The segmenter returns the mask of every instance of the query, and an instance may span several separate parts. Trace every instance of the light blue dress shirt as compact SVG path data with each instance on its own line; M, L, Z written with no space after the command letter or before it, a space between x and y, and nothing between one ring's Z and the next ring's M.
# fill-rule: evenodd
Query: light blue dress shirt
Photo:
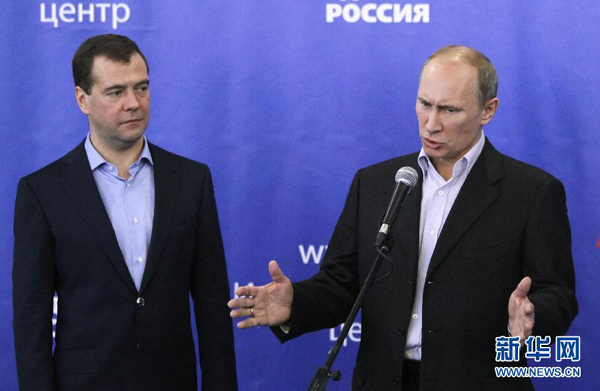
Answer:
M479 141L461 158L455 164L453 168L453 176L447 181L438 173L423 150L419 154L418 163L423 172L423 193L421 202L419 259L416 292L407 337L405 352L405 358L413 360L421 360L421 350L423 303L423 293L430 261L442 229L452 207L470 171L480 155L484 145L485 137L482 131Z
M147 254L152 232L155 200L155 192L153 162L145 136L144 145L140 158L129 167L130 178L126 180L119 177L116 165L106 161L94 147L88 134L85 143L85 148L94 179L115 233L121 252L136 287L139 292L146 263Z

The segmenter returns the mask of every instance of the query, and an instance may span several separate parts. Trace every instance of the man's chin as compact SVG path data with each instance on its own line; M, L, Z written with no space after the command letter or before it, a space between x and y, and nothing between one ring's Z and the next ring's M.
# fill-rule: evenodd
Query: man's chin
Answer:
M425 154L431 158L444 158L445 152L442 146L441 145L435 148L432 148L425 145L423 145L423 147Z
M142 142L145 129L141 129L134 131L129 131L124 134L120 135L116 140L115 138L113 143L118 149L123 150L129 149L133 148L137 146Z
M120 130L120 137L125 140L129 140L136 141L143 136L145 132L147 127L147 122L138 122L127 123L122 126Z
M139 132L143 133L146 129L148 125L148 122L143 120L137 120L139 121L128 122L121 124L120 127L121 132L127 133L130 132Z

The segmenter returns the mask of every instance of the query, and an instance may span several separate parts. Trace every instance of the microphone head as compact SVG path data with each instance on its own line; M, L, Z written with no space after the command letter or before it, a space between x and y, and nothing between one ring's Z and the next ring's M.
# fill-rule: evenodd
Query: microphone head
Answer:
M395 176L395 182L397 183L401 182L407 185L412 189L416 186L418 179L418 173L414 168L407 166L404 167L400 168L397 172Z

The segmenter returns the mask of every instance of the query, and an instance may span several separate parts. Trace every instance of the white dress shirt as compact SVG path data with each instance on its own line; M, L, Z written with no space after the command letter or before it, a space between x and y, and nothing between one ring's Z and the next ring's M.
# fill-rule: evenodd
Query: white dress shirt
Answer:
M454 164L452 177L447 181L438 173L422 148L418 158L418 163L423 172L423 193L421 202L419 250L419 260L415 298L408 331L405 352L405 358L413 360L421 360L422 321L423 311L423 293L430 261L442 229L452 207L470 171L480 155L484 145L485 137L482 131L479 141L461 158Z

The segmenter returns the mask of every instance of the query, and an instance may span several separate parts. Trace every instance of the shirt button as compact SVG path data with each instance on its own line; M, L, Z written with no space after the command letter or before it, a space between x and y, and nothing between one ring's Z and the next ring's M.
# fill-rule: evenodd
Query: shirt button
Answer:
M418 319L418 315L417 314L413 314L412 317L413 321L414 320Z
M133 220L133 221L136 225L139 221L137 217L134 217Z
M109 165L108 164L108 169L112 171L113 170L113 166Z
M126 183L126 187L129 187L127 188L131 187L131 184L130 183Z
M440 196L444 194L444 192L440 190L439 192L438 190L438 193Z
M411 351L410 351L406 354L410 357L411 357L415 354Z
M428 233L432 236L436 235L435 234L435 230L432 230Z
M143 258L140 256L141 257L137 257L137 261L140 263L143 262Z
M144 306L145 305L145 301L142 297L138 297L136 300L136 304L140 307Z

